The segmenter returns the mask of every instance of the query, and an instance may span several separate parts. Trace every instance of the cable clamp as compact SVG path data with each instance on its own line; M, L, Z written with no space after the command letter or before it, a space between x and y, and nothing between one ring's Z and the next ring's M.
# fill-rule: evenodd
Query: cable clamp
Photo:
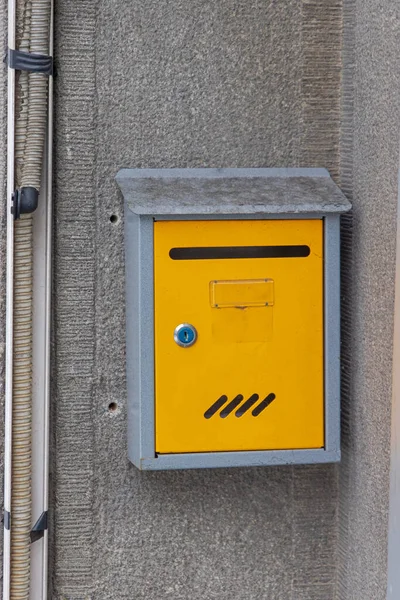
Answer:
M34 212L38 205L38 201L39 193L37 189L33 187L23 187L15 190L12 194L12 203L11 212L14 216L14 220L19 219L21 214L25 214Z
M4 529L9 530L10 530L11 526L11 513L5 510L4 509L3 518Z
M9 67L16 70L26 71L32 73L40 73L49 76L53 76L54 72L53 61L53 56L31 53L23 51L11 49L8 49L7 54L6 61Z
M48 528L48 512L44 510L40 516L31 530L30 534L31 542L32 543L42 538L45 532Z

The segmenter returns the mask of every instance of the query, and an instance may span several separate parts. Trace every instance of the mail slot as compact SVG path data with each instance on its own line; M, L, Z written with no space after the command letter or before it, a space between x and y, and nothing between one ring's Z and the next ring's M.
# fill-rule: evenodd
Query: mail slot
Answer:
M190 170L124 170L116 178L125 196L126 208L128 435L130 459L141 469L159 469L334 462L340 458L339 415L340 346L339 295L339 215L351 206L324 170L270 170L266 169Z

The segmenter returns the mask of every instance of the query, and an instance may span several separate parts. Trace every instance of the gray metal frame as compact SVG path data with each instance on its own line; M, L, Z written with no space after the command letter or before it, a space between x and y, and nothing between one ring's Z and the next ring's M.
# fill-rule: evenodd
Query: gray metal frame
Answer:
M318 216L313 214L312 218L324 218L324 301L325 429L325 445L324 449L198 453L155 455L154 358L153 259L153 218L148 216L137 216L126 206L125 215L126 262L126 286L127 302L126 311L127 335L128 432L128 452L130 460L140 469L151 470L239 466L252 466L336 462L340 460L340 346L339 235L340 215ZM242 215L229 215L230 219L242 219ZM293 215L281 215L280 218L292 219ZM311 218L305 216L295 218Z
M334 212L259 214L164 214L154 215L134 213L130 202L126 199L125 206L126 286L127 359L128 411L128 452L130 460L141 470L156 470L274 465L324 463L340 461L340 242L340 213L343 207ZM278 219L323 219L324 225L324 379L325 401L325 447L320 449L245 451L173 454L155 455L154 351L153 234L154 220L175 220ZM307 177L311 170L307 169Z

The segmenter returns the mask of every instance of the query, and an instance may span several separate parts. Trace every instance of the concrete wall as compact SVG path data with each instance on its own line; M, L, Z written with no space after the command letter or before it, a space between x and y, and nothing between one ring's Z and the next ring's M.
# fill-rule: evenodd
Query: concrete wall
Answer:
M57 4L56 180L54 424L53 596L77 600L86 597L166 600L235 599L329 600L334 598L337 534L337 470L334 466L164 473L139 473L126 459L126 395L124 369L124 281L122 199L113 178L120 167L283 166L326 166L337 175L339 166L341 2L278 2L230 0L224 2L139 0L134 2L102 0L96 7L90 0L60 0ZM110 402L119 404L116 413L107 411ZM117 223L110 223L110 215L118 215Z
M338 598L382 600L386 598L387 545L390 445L392 354L396 228L400 124L400 57L398 51L400 40L400 6L396 3L373 0L358 0L345 3L343 98L343 117L341 147L341 177L343 189L352 200L354 209L352 224L346 219L344 241L344 284L343 288L344 320L343 434L342 439L343 457L340 469L340 488ZM352 257L348 244L350 228L352 230L353 248Z
M182 0L56 0L56 100L55 227L51 501L51 599L240 600L381 600L385 599L391 355L396 189L399 132L398 95L398 8L389 0L342 0L260 0L186 1ZM113 178L120 167L326 166L354 200L354 220L344 221L344 459L340 468L329 466L140 474L126 459L126 395L124 369L124 287L122 201ZM109 412L109 403L117 403L118 410ZM0 180L5 167L0 158Z

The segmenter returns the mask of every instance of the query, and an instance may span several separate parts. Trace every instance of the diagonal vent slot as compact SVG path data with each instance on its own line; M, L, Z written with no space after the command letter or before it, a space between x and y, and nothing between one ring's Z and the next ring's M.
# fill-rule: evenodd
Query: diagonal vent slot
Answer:
M222 395L204 414L204 417L207 419L211 418L228 400L228 398L226 395Z
M246 402L239 407L235 414L236 417L240 417L244 415L257 401L259 399L259 395L258 394L254 394L250 396Z
M273 402L276 397L275 394L271 393L258 405L256 406L252 412L252 416L256 417L263 411Z
M226 417L242 402L244 398L243 395L239 394L221 411L220 415L221 419Z

